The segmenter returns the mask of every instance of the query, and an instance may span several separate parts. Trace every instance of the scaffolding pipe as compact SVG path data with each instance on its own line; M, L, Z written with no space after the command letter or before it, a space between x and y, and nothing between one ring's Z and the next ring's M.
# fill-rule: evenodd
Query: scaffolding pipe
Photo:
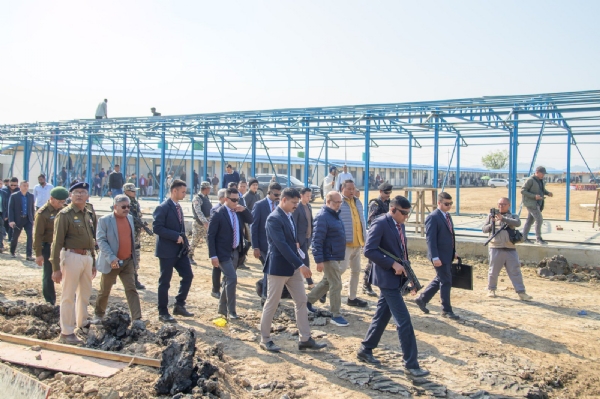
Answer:
M309 150L310 144L309 127L309 123L306 121L302 122L306 128L305 129L305 143L304 164L305 168L304 173L304 183L305 187L309 187L309 182L308 184L309 176L309 170L310 166L309 159Z
M206 130L205 129L203 138L204 142L203 155L203 172L206 177L211 178L208 174L208 135ZM212 183L209 178L209 181L211 184L212 187Z
M366 119L365 142L365 154L364 177L364 181L368 182L369 173L370 165L370 140L371 142L370 135L370 124L371 120L367 115ZM363 191L363 203L364 221L368 220L368 200L369 192L368 188Z
M189 176L191 176L192 182L190 190L190 201L192 201L194 196L195 190L195 186L194 188L195 183L194 166L194 149L195 141L193 137L191 137L191 148L192 146L191 153L191 159L190 172Z
M565 211L566 213L565 218L566 222L570 220L570 187L571 175L570 177L571 169L571 154L572 140L571 131L569 128L567 131L567 136L568 140L567 145L567 157L566 180L566 207Z
M93 189L94 185L93 184L92 161L92 138L91 134L88 134L87 141L88 146L87 151L86 170L87 168L86 175L86 181L88 185L88 188L90 196L93 194Z
M511 136L510 160L512 167L512 176L509 176L509 193L510 207L511 213L516 213L517 194L516 185L516 178L518 150L518 110L514 108L513 113L513 127Z
M460 173L461 175L460 166L460 142L461 138L459 134L457 137L456 158L456 163L455 182L456 186L455 187L455 211L457 216L461 215L460 214Z
M288 186L286 187L291 187L291 183L290 179L291 173L291 136L288 135L288 145L287 164L287 178Z
M23 144L23 180L29 180L29 172L30 154L31 152L29 148L29 140L27 137L27 133L25 133L25 138Z
M164 185L165 179L166 149L166 137L165 126L163 123L161 134L161 154L160 177L160 181L158 182L159 186L159 202L163 201L165 197L165 189Z
M438 183L439 151L439 119L436 113L434 120L434 158L433 175L432 188L438 188Z
M252 134L251 155L251 175L252 177L256 177L256 147L257 143L256 138L256 129L254 125L251 132Z

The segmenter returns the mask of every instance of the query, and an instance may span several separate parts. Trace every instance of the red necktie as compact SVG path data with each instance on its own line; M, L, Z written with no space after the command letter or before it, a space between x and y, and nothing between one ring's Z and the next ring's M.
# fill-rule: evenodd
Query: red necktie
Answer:
M179 204L176 204L176 207L179 221L182 226L183 226L183 217L181 208Z
M276 206L276 205L275 201L272 201L271 204L271 211L274 211Z
M454 232L453 231L452 225L450 217L448 213L446 213L446 219L448 226L450 230L450 232Z
M402 249L404 254L405 260L408 260L408 256L406 248L406 243L404 234L400 223L396 223L396 227L397 227L402 245L403 248Z
M232 248L235 249L237 248L238 235L237 218L236 213L235 211L230 209L230 210L232 213L233 219L233 239Z

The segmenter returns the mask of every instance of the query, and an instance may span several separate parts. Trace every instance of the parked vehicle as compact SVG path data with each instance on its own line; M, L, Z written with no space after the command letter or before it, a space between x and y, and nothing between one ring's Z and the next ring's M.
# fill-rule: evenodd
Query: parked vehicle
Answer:
M268 191L268 187L272 180L273 175L269 174L258 174L256 177L259 183L259 188L262 192L264 197L266 197ZM308 184L311 189L312 193L310 202L313 202L317 198L321 198L321 192L319 186L312 184ZM304 183L292 176L290 176L291 183L290 187L300 189L305 187ZM287 175L277 175L277 182L284 188L288 188L288 182Z
M504 179L500 179L494 178L495 179L490 179L488 182L489 187L493 188L498 187L507 187L509 183L508 184L508 180Z

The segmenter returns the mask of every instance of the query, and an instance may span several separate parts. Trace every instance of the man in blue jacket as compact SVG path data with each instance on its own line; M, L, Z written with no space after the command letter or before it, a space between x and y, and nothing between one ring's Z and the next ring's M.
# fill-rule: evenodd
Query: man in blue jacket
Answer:
M281 349L270 338L272 320L280 301L284 286L286 286L294 301L295 307L295 316L300 338L298 345L299 350L312 349L322 349L328 345L323 343L318 343L310 336L310 325L308 319L307 299L304 287L303 275L306 279L311 276L311 271L303 262L297 250L296 229L292 217L293 211L297 208L301 194L295 188L285 188L279 206L267 217L266 226L268 245L268 252L265 261L264 271L268 277L268 292L261 319L261 342L260 347L265 350L278 353Z
M350 325L340 313L342 284L341 275L341 263L344 259L346 247L344 226L339 216L342 199L341 195L336 191L330 191L326 197L326 204L316 216L314 220L314 230L312 244L312 250L318 271L324 273L324 277L310 292L308 296L308 309L314 311L311 305L329 291L330 310L333 315L331 323L344 327Z
M157 206L154 212L153 230L156 235L156 245L155 256L159 258L160 266L160 274L158 286L158 308L160 321L174 323L175 319L168 313L168 293L174 268L181 278L179 290L172 314L187 317L193 317L192 313L188 312L185 307L185 302L191 286L193 275L190 262L184 247L188 241L184 240L185 230L183 211L179 203L186 195L186 183L181 180L175 179L170 187L170 198Z
M29 184L26 180L20 181L20 190L11 194L8 207L8 215L9 225L13 232L10 248L11 257L16 257L15 252L21 231L24 229L27 237L26 246L26 259L29 261L35 261L32 255L33 230L34 214L34 198L33 194L29 193Z
M460 318L453 312L450 300L452 281L451 267L453 260L457 258L455 247L455 242L454 227L449 212L453 204L452 197L447 192L441 192L438 196L438 208L429 214L425 220L426 236L426 240L428 251L428 257L432 263L436 272L436 276L421 294L415 301L418 306L425 314L430 313L426 306L439 289L443 312L441 316L455 320Z
M420 368L417 358L418 354L416 339L409 313L399 288L403 284L406 273L403 266L382 252L382 249L394 255L404 261L408 261L407 243L404 224L409 217L411 209L411 203L404 196L396 196L390 201L388 213L374 221L369 230L364 249L364 254L373 264L369 278L370 283L380 288L380 295L375 314L369 327L367 333L357 354L357 358L362 361L373 364L381 364L372 354L373 349L377 347L383 333L392 316L394 317L403 357L404 365L408 374L417 377L422 377L428 375L428 371Z

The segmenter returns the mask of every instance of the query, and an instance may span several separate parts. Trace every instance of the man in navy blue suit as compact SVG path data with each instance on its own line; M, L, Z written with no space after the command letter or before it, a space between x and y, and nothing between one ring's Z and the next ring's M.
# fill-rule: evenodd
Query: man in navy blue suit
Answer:
M253 249L253 254L255 258L259 259L264 266L264 264L268 249L268 244L265 227L267 218L278 206L282 188L278 182L272 182L268 188L267 197L255 203L252 211L253 221L251 228L251 241ZM267 295L267 275L265 272L263 282L262 302L263 306Z
M34 198L33 194L29 193L29 184L25 179L19 183L20 191L13 192L10 196L8 207L8 219L10 228L13 229L12 239L10 245L10 251L12 258L16 257L15 253L19 237L22 230L24 229L27 237L26 248L26 259L29 261L35 261L32 255L32 248L33 236L32 232L34 219Z
M452 279L451 267L453 260L457 258L455 247L455 240L454 227L449 212L453 204L452 197L447 192L441 192L438 196L437 204L438 208L429 214L425 220L426 234L426 239L428 251L428 257L432 262L436 272L436 276L427 287L415 301L421 310L425 313L430 313L426 306L439 289L441 298L443 312L441 316L455 320L459 320L459 316L454 313L451 306L450 295L451 291Z
M266 228L268 243L268 252L265 260L264 271L268 277L268 292L261 319L261 340L260 347L265 350L278 353L281 349L272 341L270 336L272 320L280 301L284 286L286 286L295 303L295 316L300 338L298 345L299 350L310 349L322 349L328 345L323 343L317 343L311 336L308 318L307 299L303 278L311 278L311 271L304 263L300 256L298 251L296 233L297 229L294 223L292 215L300 200L300 193L295 188L287 188L283 191L281 200L278 206L268 217L266 223Z
M429 375L428 371L420 368L417 358L418 354L416 339L408 310L400 292L400 288L407 276L403 266L382 252L381 248L404 261L408 261L408 254L404 223L409 217L411 210L411 203L404 196L396 196L390 201L388 213L374 220L368 231L363 254L373 263L369 277L369 283L380 288L380 294L375 314L360 348L357 354L359 360L373 364L381 364L371 353L377 346L391 317L394 317L403 357L405 367L408 373L417 377Z
M236 310L236 302L237 270L240 252L244 250L244 225L252 223L252 215L248 209L239 204L240 195L236 188L227 188L225 198L225 202L213 215L209 224L207 239L210 259L214 268L220 268L224 276L222 294L221 292L218 312L230 319L239 319Z
M166 200L157 207L154 212L153 230L156 235L156 243L155 256L159 257L160 267L160 274L158 286L158 308L160 321L174 323L175 319L168 313L168 293L174 268L181 278L179 290L172 314L191 318L194 315L186 310L185 303L192 282L193 276L190 262L184 247L187 242L184 238L185 234L184 216L179 201L185 197L187 187L184 181L177 179L172 182L170 189L170 198Z

